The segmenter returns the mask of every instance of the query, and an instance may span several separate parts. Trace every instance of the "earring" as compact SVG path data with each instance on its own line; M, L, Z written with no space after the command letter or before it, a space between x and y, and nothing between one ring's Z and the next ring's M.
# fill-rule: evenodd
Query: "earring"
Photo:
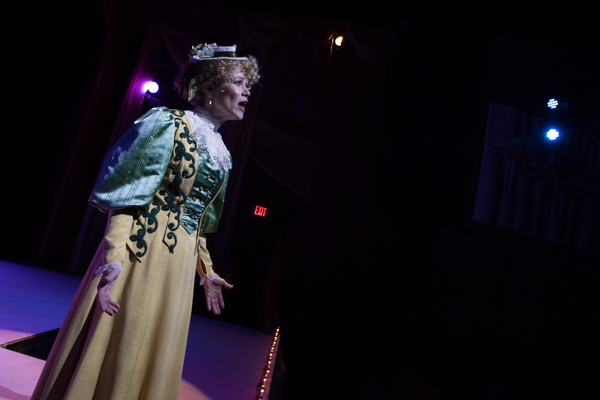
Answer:
M212 106L212 100L213 99L209 100L208 106Z

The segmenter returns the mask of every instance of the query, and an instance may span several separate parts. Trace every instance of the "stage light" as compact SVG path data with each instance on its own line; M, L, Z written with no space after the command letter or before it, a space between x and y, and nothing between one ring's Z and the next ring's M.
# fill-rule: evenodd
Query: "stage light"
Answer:
M146 93L146 92L155 93L159 90L159 87L157 83L152 81L149 81L145 83L143 87L143 92Z
M555 129L551 129L546 133L546 137L550 140L556 140L559 136L559 132Z
M548 101L547 106L552 109L555 109L557 107L558 103L559 102L555 99L553 98Z
M336 38L335 36L334 42L337 47L338 45L338 47L342 45L343 40L343 36L337 36Z

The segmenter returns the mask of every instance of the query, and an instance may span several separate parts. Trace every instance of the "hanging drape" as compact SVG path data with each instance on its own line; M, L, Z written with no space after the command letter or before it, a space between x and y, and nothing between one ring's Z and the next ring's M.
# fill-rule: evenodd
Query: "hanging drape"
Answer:
M549 126L540 118L511 106L491 103L489 110L488 121L475 207L473 219L548 240L597 252L597 227L600 220L599 206L600 200L599 161L600 143L597 137L581 132L569 132L569 127L565 126L560 139L553 143L543 138Z
M238 54L252 54L258 58L263 78L253 89L243 122L225 124L220 130L234 160L226 201L227 206L219 227L219 234L209 237L209 244L216 270L226 278L230 276L234 267L227 257L233 231L246 163L249 157L277 181L301 199L301 210L295 234L294 250L307 273L322 272L329 264L336 230L340 202L356 203L357 207L365 207L370 203L369 173L375 168L384 93L385 58L391 53L386 35L370 28L325 22L304 21L292 18L254 12L228 11L179 5L154 5L145 12L149 23L144 41L106 151L141 113L143 97L141 86L167 65L181 66L186 61L190 45L200 43L238 44ZM86 259L92 257L77 250L90 238L97 238L104 227L103 216L89 208L82 224L71 267L75 271L87 268ZM345 34L345 49L331 48L331 37L336 32ZM355 194L350 198L344 198L343 192L349 188ZM360 237L354 237L355 245L360 248Z

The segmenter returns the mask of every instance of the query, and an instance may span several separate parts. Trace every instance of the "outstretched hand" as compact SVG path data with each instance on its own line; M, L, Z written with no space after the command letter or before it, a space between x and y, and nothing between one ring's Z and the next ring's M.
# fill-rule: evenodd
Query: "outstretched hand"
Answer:
M108 315L112 316L117 313L120 307L119 304L113 301L110 296L110 291L115 281L120 275L120 270L116 268L111 268L104 272L104 273L98 284L98 291L96 297L97 303L102 312L106 312Z
M233 288L233 286L220 277L215 273L211 274L212 279L207 278L203 277L200 281L200 285L204 287L206 298L208 312L212 311L215 315L219 315L221 313L221 309L225 307L225 306L221 290L222 287L229 289Z

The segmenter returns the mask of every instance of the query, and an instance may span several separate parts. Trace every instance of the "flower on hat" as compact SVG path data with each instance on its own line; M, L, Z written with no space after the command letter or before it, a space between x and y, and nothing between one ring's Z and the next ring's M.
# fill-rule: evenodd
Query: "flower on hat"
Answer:
M209 58L213 57L214 53L214 47L218 47L216 43L210 44L200 44L191 48L189 58L191 63L196 63L200 61L204 58Z

